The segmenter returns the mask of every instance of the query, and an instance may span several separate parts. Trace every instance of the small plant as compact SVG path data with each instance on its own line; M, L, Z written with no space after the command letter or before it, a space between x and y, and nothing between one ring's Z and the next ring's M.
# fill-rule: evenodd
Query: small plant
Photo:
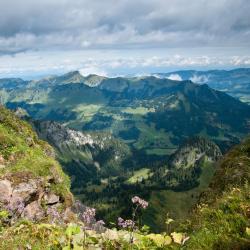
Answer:
M175 221L171 218L170 218L168 213L167 213L165 222L166 226L166 230L169 234L171 231L171 224Z
M136 219L138 211L141 207L141 209L146 209L148 206L148 202L144 200L137 196L134 196L131 200L135 207L133 207L132 218L131 220L124 220L123 218L119 217L118 220L118 226L119 226L125 229L128 229L130 233L130 241L129 239L130 244L133 244L134 240L134 232L137 227L136 224ZM139 224L138 227L139 229Z

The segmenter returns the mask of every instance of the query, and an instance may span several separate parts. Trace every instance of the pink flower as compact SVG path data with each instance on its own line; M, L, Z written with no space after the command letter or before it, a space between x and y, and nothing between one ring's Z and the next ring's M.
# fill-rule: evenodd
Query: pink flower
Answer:
M123 228L133 228L135 226L135 222L131 220L125 220L120 217L118 219L118 225Z
M93 221L95 216L95 212L96 212L94 208L86 208L86 210L84 211L82 215L83 221L87 224L89 224Z
M148 206L148 202L144 200L137 196L135 196L131 199L132 201L132 203L136 204L143 208L144 209L146 209Z

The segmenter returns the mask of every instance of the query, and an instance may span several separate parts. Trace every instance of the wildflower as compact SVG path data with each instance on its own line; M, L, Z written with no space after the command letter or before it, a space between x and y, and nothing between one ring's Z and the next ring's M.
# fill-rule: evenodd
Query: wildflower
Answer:
M105 231L105 226L104 228L105 222L102 220L97 221L93 226L93 228L96 232L100 233Z
M7 210L11 213L13 213L17 215L21 215L25 207L25 204L21 198L18 198L14 201L16 202L10 202L6 207Z
M51 219L51 223L55 223L60 221L60 215L56 208L50 207L48 207L47 211L47 215L50 216Z
M134 196L131 200L133 201L131 202L139 206L144 209L146 209L148 206L148 202L144 200L137 196Z
M94 219L95 215L96 212L94 208L85 208L87 209L83 212L82 216L83 220L86 224L90 224Z
M118 219L118 225L123 228L133 228L135 226L135 222L132 220L125 220L120 217Z
M101 225L105 225L105 222L102 220L100 220L96 222L96 224Z

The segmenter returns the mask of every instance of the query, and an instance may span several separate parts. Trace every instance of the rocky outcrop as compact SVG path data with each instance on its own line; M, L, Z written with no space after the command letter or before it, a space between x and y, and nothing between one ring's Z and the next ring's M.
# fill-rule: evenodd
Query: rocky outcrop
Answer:
M222 155L220 148L213 142L210 140L203 137L197 136L188 140L182 145L179 148L174 154L170 157L169 164L171 168L179 169L192 168L196 166L196 165L200 163L200 161L206 158L206 160L212 162L216 162Z
M73 182L72 185L79 184L95 177L97 172L99 176L104 175L115 174L116 169L121 169L124 161L131 156L131 152L129 148L125 143L108 133L88 132L83 132L71 129L59 123L51 121L34 121L33 125L41 139L45 140L56 149L57 158L61 163L66 171L72 178ZM73 167L74 166L78 169L72 171ZM109 170L113 169L113 171Z
M60 221L63 217L66 220L65 212L67 208L67 213L69 213L70 206L68 206L72 201L65 202L65 197L60 196L50 189L51 183L56 182L56 181L53 177L41 178L43 177L33 178L27 173L19 174L15 173L0 177L0 210L5 210L9 212L10 218L11 223L15 222L18 218L22 217L32 221L37 221L49 217L50 220L53 221L60 218ZM58 208L60 208L60 213L58 209Z
M1 180L0 183L0 203L5 203L9 202L12 192L11 182L7 180Z

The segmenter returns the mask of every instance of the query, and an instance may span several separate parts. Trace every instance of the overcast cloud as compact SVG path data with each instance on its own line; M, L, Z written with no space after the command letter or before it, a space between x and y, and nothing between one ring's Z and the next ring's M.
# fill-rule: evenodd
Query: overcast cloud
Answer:
M244 0L143 0L44 0L40 1L28 0L9 0L0 2L0 59L10 55L15 55L10 62L15 64L20 69L15 60L17 54L25 54L27 58L35 53L42 58L47 55L47 59L35 60L34 70L38 69L40 64L54 61L55 54L51 55L48 51L66 56L62 60L68 60L69 53L76 51L87 54L94 60L97 67L108 67L107 63L103 65L100 51L121 51L112 58L109 58L117 68L121 61L127 60L125 65L131 63L127 56L133 57L137 50L137 58L129 58L142 66L150 62L168 64L165 60L170 60L168 51L176 51L176 55L183 59L186 63L180 62L184 65L190 65L199 59L198 67L201 63L205 66L216 60L230 66L238 65L249 66L250 34L250 0ZM153 59L155 50L167 53L163 58ZM197 55L194 50L185 56L179 53L190 50L190 48L197 48L201 53ZM85 62L77 62L74 66L83 67ZM213 55L220 48L220 55ZM4 72L1 62L0 67L0 73ZM151 50L150 55L145 56L147 50ZM110 68L102 68L102 73L106 70L110 71ZM179 61L175 59L177 66L181 66ZM89 51L93 51L93 59ZM123 57L126 50L126 59ZM61 66L66 69L63 62ZM55 66L61 63L57 62ZM9 67L6 65L5 70ZM75 59L71 57L71 61Z

